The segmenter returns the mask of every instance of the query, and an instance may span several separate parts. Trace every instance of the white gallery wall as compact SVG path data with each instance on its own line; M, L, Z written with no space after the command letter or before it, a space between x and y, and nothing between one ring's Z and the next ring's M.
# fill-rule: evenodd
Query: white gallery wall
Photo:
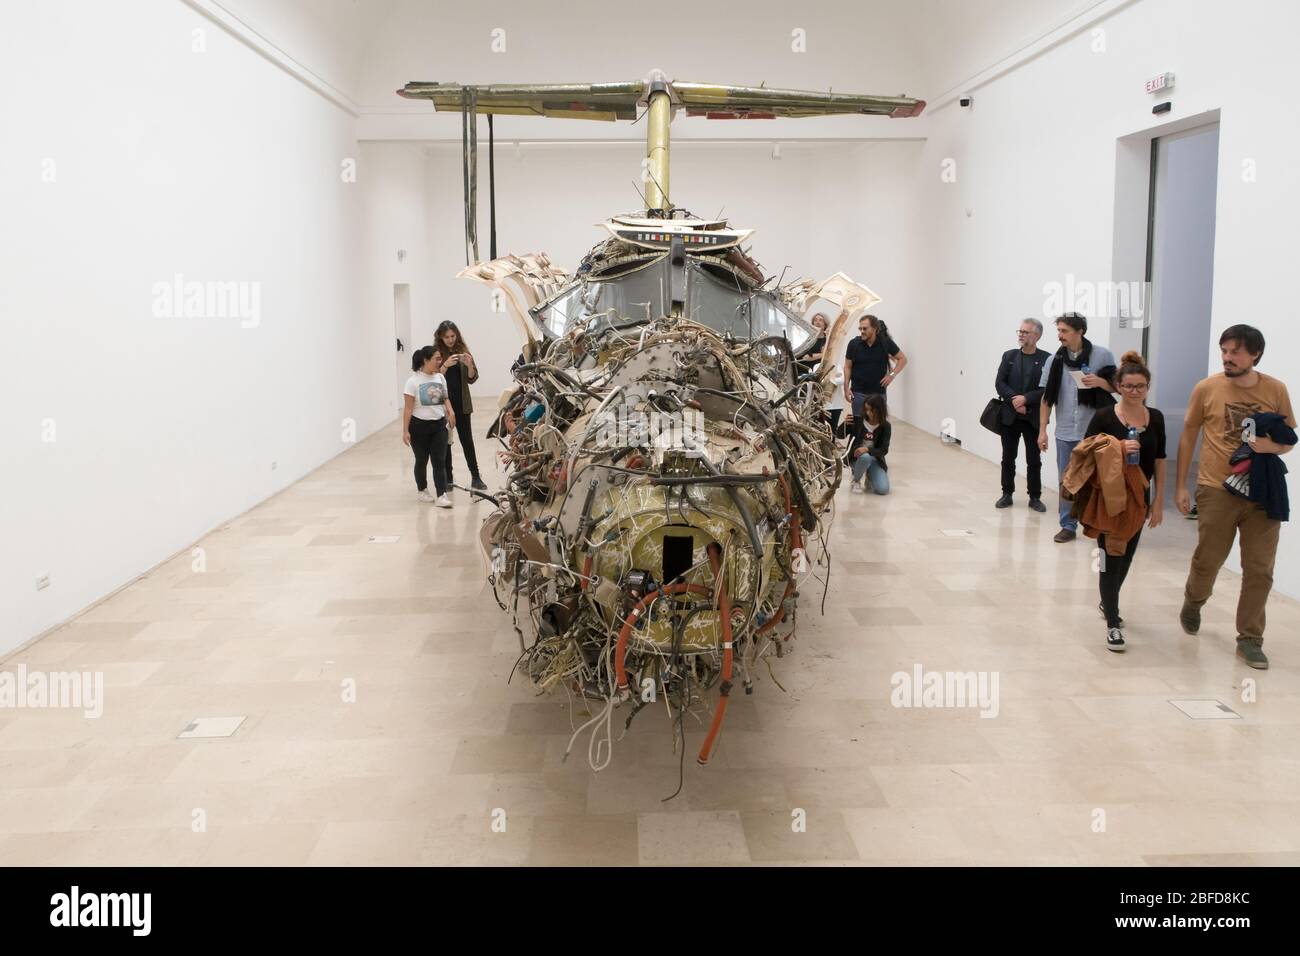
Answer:
M358 179L361 207L360 247L357 273L359 314L365 317L368 339L363 346L364 369L402 369L409 375L411 350L432 342L433 317L439 309L429 277L433 272L431 245L437 229L431 221L426 147L416 143L360 143L358 149ZM394 286L401 284L408 288L411 333L400 356L396 353L396 330L394 318ZM390 421L402 408L401 391L395 387L398 377L395 371L391 374L379 373L383 384L375 383L381 398L375 412Z
M122 4L54 2L8 5L0 38L0 103L9 133L0 154L0 235L4 483L0 503L0 653L11 649L100 598L344 450L347 418L359 440L389 420L386 391L357 357L373 338L357 308L359 184L344 181L343 161L356 155L355 120L181 2ZM162 292L179 277L214 294L170 303Z
M1300 332L1291 314L1289 282L1294 269L1294 225L1300 209L1300 131L1289 77L1292 39L1300 28L1300 5L1254 0L1228 10L1212 0L1142 0L1104 5L1115 12L976 89L969 111L952 102L931 104L928 136L914 175L912 216L924 226L911 250L917 315L933 348L912 351L914 363L897 386L907 419L933 434L951 417L965 448L994 461L1000 454L996 437L977 426L978 414L992 393L999 353L1015 346L1015 327L1022 316L1042 316L1047 283L1110 281L1113 275L1117 140L1168 121L1220 110L1219 171L1214 259L1212 339L1204 367L1218 372L1217 332L1238 321L1261 327L1269 343L1261 369L1284 380L1300 395ZM1287 526L1277 560L1276 587L1300 597L1300 538ZM1143 81L1166 70L1176 74L1176 87L1165 97L1146 95ZM1096 323L1089 336L1104 344L1111 338L1107 323ZM1153 117L1150 108L1164 98L1173 101L1172 113ZM1044 482L1056 481L1054 458L1044 465ZM945 181L944 169L955 169L955 181ZM1043 347L1056 347L1048 332Z

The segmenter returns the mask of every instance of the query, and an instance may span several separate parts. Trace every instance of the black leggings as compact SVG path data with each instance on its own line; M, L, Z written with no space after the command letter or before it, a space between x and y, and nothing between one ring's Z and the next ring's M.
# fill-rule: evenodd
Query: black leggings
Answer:
M427 490L427 464L432 463L435 488L437 495L441 496L448 490L449 484L444 465L448 452L448 431L445 419L428 420L412 417L409 423L411 446L415 456L414 475L418 490L423 491Z
M826 411L833 436L837 438L841 438L840 425L840 420L843 410L839 408L825 410Z
M1106 553L1105 534L1099 534L1097 541L1101 552L1100 559L1099 587L1102 606L1107 619L1107 627L1117 627L1120 619L1118 603L1120 590L1128 573L1141 536L1141 530L1130 540L1123 556L1113 556Z
M480 480L480 474L474 444L470 415L456 411L456 432L473 480ZM446 480L449 487L453 482L452 455L450 435L448 435L445 457L445 466Z

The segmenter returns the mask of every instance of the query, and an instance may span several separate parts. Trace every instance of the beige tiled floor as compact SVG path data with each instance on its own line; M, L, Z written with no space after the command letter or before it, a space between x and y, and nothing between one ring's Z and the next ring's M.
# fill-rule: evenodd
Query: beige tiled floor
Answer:
M997 467L900 424L891 457L892 497L841 494L831 544L835 561L824 618L818 588L805 586L795 655L775 665L784 693L763 673L753 697L735 697L715 761L705 769L693 761L703 730L689 727L685 786L677 798L678 760L663 711L646 711L616 748L612 766L597 776L585 765L585 739L565 764L560 761L571 728L566 704L508 680L518 641L485 587L474 538L484 508L460 496L450 513L415 502L406 455L391 427L202 541L208 569L196 574L189 551L3 663L3 667L104 672L105 714L96 721L66 711L0 710L0 864L617 864L988 863L1099 864L1300 863L1300 606L1276 595L1270 607L1270 672L1252 672L1233 659L1232 609L1239 579L1225 572L1198 639L1184 636L1174 620L1196 526L1176 516L1144 537L1123 605L1131 648L1121 657L1105 650L1088 542L1053 545L1054 514L995 510ZM999 676L999 712L891 707L891 675L920 663L926 671L991 671ZM1242 714L1240 720L1192 721L1167 702L1174 697L1217 697ZM247 715L233 738L177 740L194 716ZM369 535L401 535L397 544L367 544ZM1243 702L1244 679L1255 679L1256 701ZM969 539L941 535L954 527L974 531Z

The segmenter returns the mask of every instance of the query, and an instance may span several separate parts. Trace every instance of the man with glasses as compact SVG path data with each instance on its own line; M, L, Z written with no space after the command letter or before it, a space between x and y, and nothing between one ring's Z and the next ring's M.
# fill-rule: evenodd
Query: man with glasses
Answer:
M1037 443L1039 407L1043 391L1040 382L1043 366L1050 356L1048 352L1036 348L1043 331L1042 323L1035 318L1025 318L1017 331L1019 347L1003 353L995 384L996 392L1004 399L999 415L1000 434L1002 443L1001 478L1002 495L994 505L1002 509L1012 505L1015 483L1017 450L1022 441L1025 447L1029 507L1037 512L1045 512L1046 508L1041 501L1041 456Z

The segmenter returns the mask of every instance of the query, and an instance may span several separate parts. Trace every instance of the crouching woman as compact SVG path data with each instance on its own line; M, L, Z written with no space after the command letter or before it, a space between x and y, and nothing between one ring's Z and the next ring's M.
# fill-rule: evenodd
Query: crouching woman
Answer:
M880 495L887 495L891 489L886 458L889 450L892 428L888 418L885 394L870 394L865 397L861 416L853 420L853 437L846 458L852 469L851 492L863 492L865 478L874 493Z

